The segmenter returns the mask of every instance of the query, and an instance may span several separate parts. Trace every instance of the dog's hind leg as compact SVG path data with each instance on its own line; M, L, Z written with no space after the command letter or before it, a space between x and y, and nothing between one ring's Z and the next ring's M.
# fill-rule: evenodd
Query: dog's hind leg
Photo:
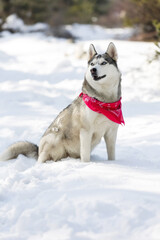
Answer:
M47 161L48 160L50 160L49 155L48 156L47 152L41 152L39 155L38 159L38 163L43 163Z
M55 142L55 146L53 143L49 144L49 143L45 141L46 142L41 142L44 143L40 145L39 152L39 156L38 161L39 163L43 163L47 161L51 160L55 162L59 160L68 156L62 143L62 142L59 141Z

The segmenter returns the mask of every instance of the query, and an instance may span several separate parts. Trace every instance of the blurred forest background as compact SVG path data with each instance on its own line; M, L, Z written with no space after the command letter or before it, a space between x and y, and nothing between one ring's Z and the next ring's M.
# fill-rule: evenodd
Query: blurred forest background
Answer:
M14 14L23 19L24 23L29 25L40 22L47 23L52 28L57 28L62 25L75 23L88 24L98 24L107 27L111 28L116 27L137 26L140 30L139 35L135 37L135 40L158 40L158 36L160 36L160 0L93 0L0 0L0 30L2 30L2 26L6 20L9 15Z

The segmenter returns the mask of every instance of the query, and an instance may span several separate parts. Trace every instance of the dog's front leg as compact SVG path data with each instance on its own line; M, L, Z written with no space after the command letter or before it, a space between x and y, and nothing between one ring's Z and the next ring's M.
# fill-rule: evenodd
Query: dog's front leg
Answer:
M108 131L105 133L104 137L106 144L107 151L108 155L108 160L115 160L115 149L117 134L118 127L113 128L115 129L112 128Z
M90 161L91 145L91 140L92 136L91 132L88 131L84 129L81 129L80 132L80 153L81 161L84 162L88 162Z

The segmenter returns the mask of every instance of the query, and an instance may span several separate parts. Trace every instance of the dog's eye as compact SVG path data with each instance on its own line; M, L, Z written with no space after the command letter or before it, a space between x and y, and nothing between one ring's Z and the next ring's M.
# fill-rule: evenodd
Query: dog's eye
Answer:
M101 63L101 65L106 65L108 63L104 61L104 62Z
M91 66L94 66L94 63L92 61Z

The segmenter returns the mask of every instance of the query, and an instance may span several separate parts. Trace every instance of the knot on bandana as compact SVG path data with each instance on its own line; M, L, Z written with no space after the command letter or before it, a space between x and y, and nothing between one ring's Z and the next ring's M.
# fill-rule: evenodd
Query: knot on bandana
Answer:
M108 118L110 120L118 124L125 124L122 112L122 110L121 97L118 101L111 103L105 103L98 100L92 97L90 97L86 94L82 93L79 96L80 98L81 96L84 102L92 111L102 114Z

